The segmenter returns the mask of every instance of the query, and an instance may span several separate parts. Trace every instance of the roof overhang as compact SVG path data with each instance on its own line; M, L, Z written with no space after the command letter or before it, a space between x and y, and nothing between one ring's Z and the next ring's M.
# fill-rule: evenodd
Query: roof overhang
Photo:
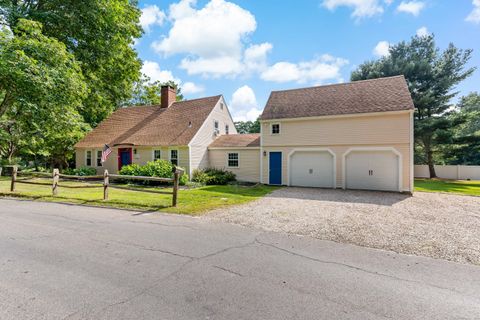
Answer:
M361 113L343 114L335 115L315 116L309 117L287 118L263 119L259 119L259 123L266 123L284 121L293 121L316 120L325 119L346 118L359 117L382 116L388 115L407 114L414 113L414 109L407 109L405 110L392 111L370 112Z

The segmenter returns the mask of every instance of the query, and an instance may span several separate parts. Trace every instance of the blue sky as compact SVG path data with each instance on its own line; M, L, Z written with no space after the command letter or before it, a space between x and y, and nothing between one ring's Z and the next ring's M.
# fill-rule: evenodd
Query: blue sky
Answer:
M439 47L444 48L451 42L460 48L474 50L470 66L480 66L480 0L305 0L289 1L267 0L180 0L175 1L155 0L141 0L139 5L143 12L141 22L146 32L135 46L144 63L143 72L155 80L165 81L171 79L181 83L186 98L190 99L212 95L223 94L236 120L254 120L262 110L271 91L348 81L352 70L366 60L377 59L388 52L388 46L409 38L416 34L434 33ZM480 90L480 69L473 76L462 83L457 89L463 94Z

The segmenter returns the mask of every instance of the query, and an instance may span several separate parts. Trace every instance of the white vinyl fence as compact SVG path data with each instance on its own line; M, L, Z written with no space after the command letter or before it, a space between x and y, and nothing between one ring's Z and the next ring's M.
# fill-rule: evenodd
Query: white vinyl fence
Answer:
M453 165L435 165L436 174L438 178L460 180L480 180L480 166ZM426 165L414 165L414 176L417 178L430 178L428 166Z

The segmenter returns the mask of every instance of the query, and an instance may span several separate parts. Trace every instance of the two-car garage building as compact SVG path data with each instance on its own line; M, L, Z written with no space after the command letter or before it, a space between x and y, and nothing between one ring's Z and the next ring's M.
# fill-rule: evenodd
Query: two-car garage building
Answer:
M242 164L242 159L258 159L259 165L254 167L258 172L258 179L249 171L250 180L268 184L310 187L379 190L407 192L413 191L413 104L404 76L349 83L272 92L261 118L261 134L255 139L249 134L254 144L235 144L236 139L245 139L241 134L227 138L220 137L213 143L209 152L211 164L218 164L219 158L224 163L234 147L240 160L239 166L236 170L240 180L243 175L243 167L252 170L252 165Z

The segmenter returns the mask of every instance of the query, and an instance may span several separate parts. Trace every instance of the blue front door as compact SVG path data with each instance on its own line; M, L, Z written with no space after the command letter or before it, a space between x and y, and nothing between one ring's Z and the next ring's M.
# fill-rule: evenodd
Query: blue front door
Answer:
M282 153L280 152L270 152L269 155L269 184L276 185L281 185L282 183Z
M125 148L123 149L119 149L118 170L120 170L123 166L128 165L132 163L132 150L129 148Z

